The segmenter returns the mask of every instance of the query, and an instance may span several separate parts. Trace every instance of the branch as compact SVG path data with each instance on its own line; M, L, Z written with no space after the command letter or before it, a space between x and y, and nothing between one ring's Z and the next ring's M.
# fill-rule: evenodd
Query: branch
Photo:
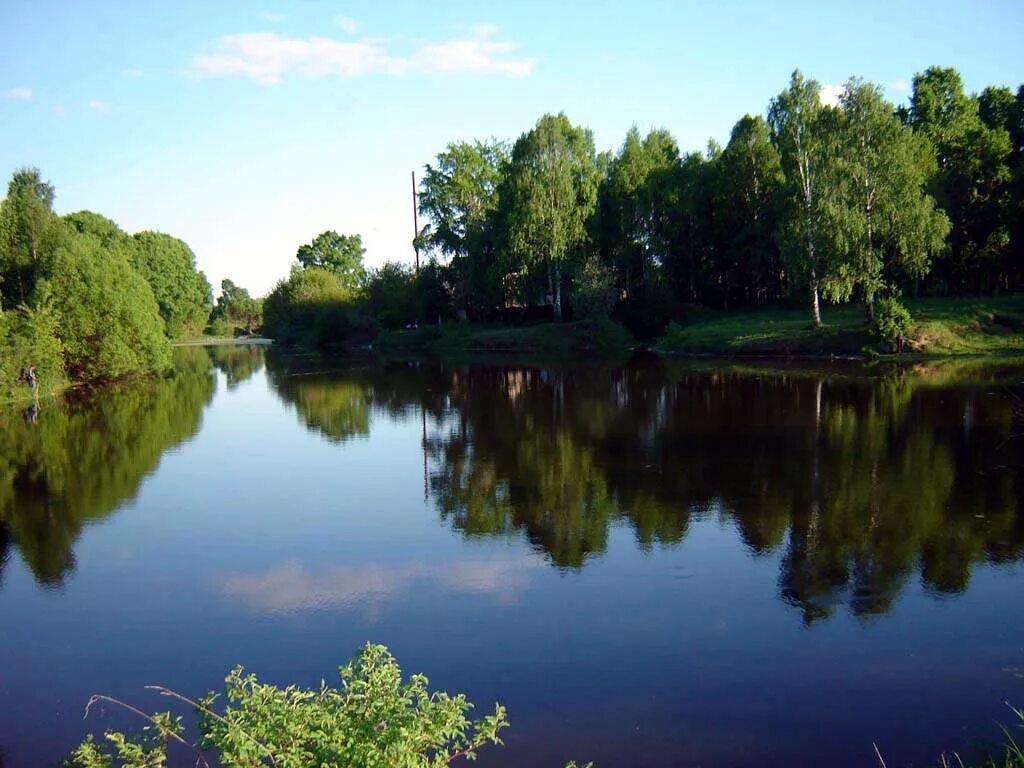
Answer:
M154 685L149 685L144 688L156 691L162 695L175 698L190 705L196 709L214 718L226 726L235 729L240 733L265 752L265 756L270 762L272 766L277 764L269 748L236 724L231 723L222 716L199 703L181 694L162 686Z
M85 707L83 719L88 718L92 706L98 702L105 701L123 708L137 715L146 720L161 731L166 737L168 736L186 747L198 751L197 766L201 760L207 768L211 767L202 752L194 745L184 739L179 735L162 727L152 716L123 701L106 695L94 694L88 701Z

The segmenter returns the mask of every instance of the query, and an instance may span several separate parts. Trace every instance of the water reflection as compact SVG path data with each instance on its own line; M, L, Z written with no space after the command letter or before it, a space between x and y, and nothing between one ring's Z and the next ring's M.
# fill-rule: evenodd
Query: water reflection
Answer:
M536 561L519 558L493 559L472 559L443 564L413 563L394 565L341 566L314 571L297 562L289 562L257 574L243 573L228 576L221 585L222 594L234 600L238 600L262 614L279 615L321 610L356 607L375 613L380 611L382 604L413 590L435 585L450 593L488 596L498 606L517 603L519 591L528 583L529 572L540 564Z
M84 524L102 518L136 495L142 479L156 468L161 454L197 433L203 406L210 401L216 387L208 354L202 347L176 350L174 374L164 378L91 393L70 393L62 402L35 404L25 411L0 410L0 581L11 550L15 546L39 583L58 587L75 566L73 547Z
M225 375L227 388L233 390L243 383L249 380L263 369L265 357L265 349L262 345L254 344L227 344L205 347L214 366Z
M694 517L717 515L735 525L752 556L780 553L779 593L809 623L833 614L838 605L861 617L887 612L909 580L918 578L935 594L954 594L967 588L973 563L1017 561L1024 552L1024 522L1018 510L1024 489L1024 425L1019 368L944 365L867 371L858 365L824 370L708 369L649 361L618 367L531 368L502 365L367 365L349 370L308 375L299 362L270 361L270 378L282 399L293 405L309 428L336 442L369 432L375 409L391 417L422 418L427 491L440 516L465 537L524 536L558 568L578 569L606 550L610 525L629 524L641 549L680 543Z

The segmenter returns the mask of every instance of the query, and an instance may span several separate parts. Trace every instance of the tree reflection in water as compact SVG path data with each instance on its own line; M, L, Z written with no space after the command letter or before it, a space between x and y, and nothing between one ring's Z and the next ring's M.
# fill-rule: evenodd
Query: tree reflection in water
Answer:
M442 518L467 537L524 536L558 568L578 569L606 549L611 524L628 524L642 549L681 542L693 517L716 515L734 524L752 556L780 555L779 593L810 623L845 605L857 617L885 613L912 577L937 593L957 593L967 588L973 563L1018 561L1024 551L1024 524L1018 511L1023 489L1024 420L1017 402L1021 369L985 365L894 367L872 372L858 365L822 368L696 367L648 360L617 367L598 365L551 367L427 364L368 365L331 374L303 375L276 362L270 374L281 397L295 406L308 427L335 441L368 433L377 408L392 417L423 418L430 495Z
M174 372L164 378L135 382L88 393L70 392L61 402L45 403L30 417L18 410L0 410L0 579L11 548L15 546L39 583L58 587L75 567L73 546L85 524L105 517L136 494L143 479L156 468L163 453L198 433L202 411L214 394L215 380L207 352L201 346L176 350Z

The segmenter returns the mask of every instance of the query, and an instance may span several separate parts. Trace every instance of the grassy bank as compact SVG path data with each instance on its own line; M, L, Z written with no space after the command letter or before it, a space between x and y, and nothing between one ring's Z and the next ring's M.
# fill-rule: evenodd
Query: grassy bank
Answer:
M595 353L618 354L627 352L636 342L625 328L608 320L565 323L547 323L523 326L479 325L460 323L452 323L439 326L432 325L381 334L374 342L374 348L385 353L416 353L439 354L457 352L511 353L547 354L570 357Z
M670 354L762 355L799 355L816 356L861 354L875 344L869 333L862 306L848 305L837 307L823 306L821 329L811 328L807 310L801 307L775 307L729 312L697 310L682 324L673 324L655 346L658 351ZM1024 352L1024 294L1000 297L924 299L904 301L915 322L905 351L922 355L1016 354Z

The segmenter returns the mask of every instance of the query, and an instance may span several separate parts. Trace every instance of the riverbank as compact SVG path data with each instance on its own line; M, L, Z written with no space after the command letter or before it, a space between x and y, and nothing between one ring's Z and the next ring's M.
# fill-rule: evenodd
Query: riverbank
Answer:
M222 346L259 345L268 346L274 343L273 339L261 337L225 337L204 336L176 341L172 343L172 347L206 346Z
M862 307L855 305L822 308L822 328L812 329L806 308L785 306L726 312L697 309L682 324L672 324L664 336L652 346L662 354L694 355L806 357L859 356L875 353L875 342L870 336ZM1008 355L1024 353L1024 294L1000 297L921 299L904 301L913 318L913 325L905 352L917 356Z
M719 311L698 307L689 308L684 321L670 324L664 335L645 346L637 341L624 326L607 319L561 323L551 322L526 325L451 323L370 334L357 344L351 340L333 347L338 352L373 351L388 355L498 355L521 354L570 359L595 356L614 358L644 346L666 356L752 357L827 359L837 357L880 357L879 343L871 335L861 305L824 306L821 328L812 329L806 309L795 304L733 311ZM905 300L914 323L900 360L971 356L1008 357L1024 354L1024 294L996 297ZM248 344L271 344L270 338L204 338L177 343L181 345Z
M599 320L517 326L486 324L467 324L425 325L415 329L405 329L381 334L374 342L373 349L390 354L412 353L445 354L460 352L487 353L525 353L575 357L597 353L610 356L628 353L636 344L631 334L622 326L609 320Z

